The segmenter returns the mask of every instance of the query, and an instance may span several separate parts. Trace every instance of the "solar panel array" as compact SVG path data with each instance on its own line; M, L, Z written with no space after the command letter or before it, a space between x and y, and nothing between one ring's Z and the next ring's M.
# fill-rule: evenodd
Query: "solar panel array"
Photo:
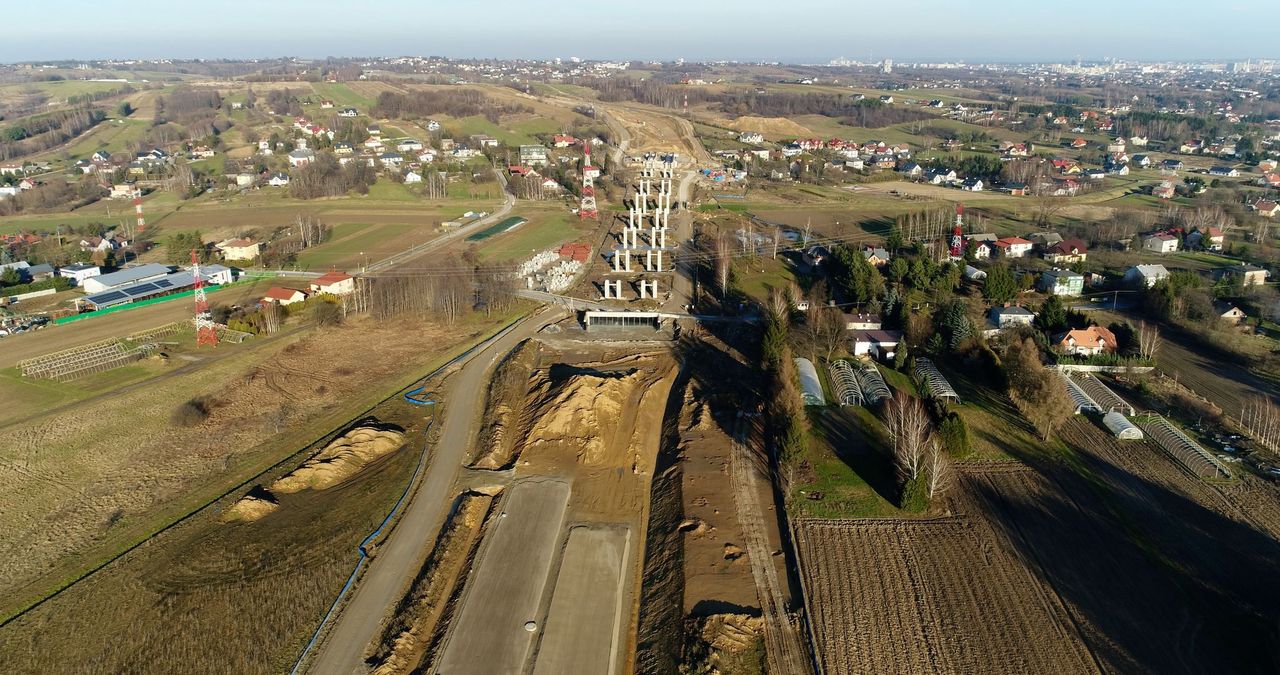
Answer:
M169 292L174 290L188 287L194 285L194 277L188 272L181 272L164 278L143 282L109 290L86 297L86 301L98 308L115 305Z

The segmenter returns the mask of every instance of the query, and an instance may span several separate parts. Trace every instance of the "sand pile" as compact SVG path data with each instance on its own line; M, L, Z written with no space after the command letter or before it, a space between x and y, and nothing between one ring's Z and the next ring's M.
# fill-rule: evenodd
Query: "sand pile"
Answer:
M725 126L741 132L758 132L765 135L796 137L815 135L813 131L787 118L770 118L755 116L744 116L727 122Z
M371 462L400 448L404 442L404 434L399 431L372 426L364 426L353 429L335 440L328 446L293 472L275 481L269 489L275 493L292 493L307 489L322 490L333 486L354 475Z
M719 614L708 617L702 628L702 637L715 651L734 653L741 652L751 647L763 634L763 618L738 614Z
M546 389L538 409L544 413L534 421L526 442L527 447L538 447L545 444L555 444L576 449L579 462L590 465L603 463L610 459L606 455L619 422L624 403L643 376L639 370L617 377L580 374L569 377L558 387Z
M279 509L279 504L268 491L255 488L230 507L222 516L223 522L254 522Z

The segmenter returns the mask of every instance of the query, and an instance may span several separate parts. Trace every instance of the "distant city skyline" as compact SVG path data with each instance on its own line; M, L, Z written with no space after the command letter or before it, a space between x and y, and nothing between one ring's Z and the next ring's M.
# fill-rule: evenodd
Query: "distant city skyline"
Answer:
M517 0L373 0L355 5L328 0L255 2L233 0L189 6L155 0L63 0L51 20L49 5L19 2L5 7L6 40L0 43L0 61L191 58L364 57L407 55L435 55L459 58L580 58L598 60L726 60L821 64L838 57L870 62L888 57L897 62L1065 62L1073 60L1179 61L1275 58L1273 0L1220 0L1211 5L1183 0L1155 3L1117 3L1102 13L1066 11L1058 4L997 1L974 3L910 0L876 4L811 0L740 0L734 4L667 0L650 0L640 5Z

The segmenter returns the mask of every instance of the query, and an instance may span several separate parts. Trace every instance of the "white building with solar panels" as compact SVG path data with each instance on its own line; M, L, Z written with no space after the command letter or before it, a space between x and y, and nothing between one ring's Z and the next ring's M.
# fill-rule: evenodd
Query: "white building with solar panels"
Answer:
M188 290L194 286L194 278L191 271L184 270L158 277L146 276L142 280L116 285L104 291L90 294L83 301L91 310L98 310L110 307ZM231 269L221 265L207 265L201 267L201 276L206 284L230 283L233 279L233 273ZM168 270L164 265L153 265Z

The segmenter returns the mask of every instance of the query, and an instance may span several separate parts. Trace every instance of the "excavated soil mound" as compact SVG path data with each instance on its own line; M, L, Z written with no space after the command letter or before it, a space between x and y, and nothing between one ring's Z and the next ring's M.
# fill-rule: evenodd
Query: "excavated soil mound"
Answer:
M686 621L688 647L683 672L720 674L718 673L762 672L763 651L762 644L764 631L763 618L739 614L717 614L702 618L691 618Z
M338 484L359 472L364 466L400 448L404 442L404 435L401 431L373 426L362 426L353 429L335 440L328 446L293 472L275 481L270 487L272 493L293 493L308 489L322 490Z
M254 489L236 502L222 515L223 522L254 522L279 509L279 504L266 490Z
M549 381L537 397L540 402L535 409L544 413L532 426L526 441L526 447L535 448L549 443L576 450L579 463L590 465L602 464L616 459L608 456L625 402L645 375L639 370L619 376L580 374L568 376L558 387Z
M801 137L814 135L813 131L789 119L783 118L770 118L755 116L743 116L728 122L725 126L741 132L758 132L762 134L774 136L790 136Z

